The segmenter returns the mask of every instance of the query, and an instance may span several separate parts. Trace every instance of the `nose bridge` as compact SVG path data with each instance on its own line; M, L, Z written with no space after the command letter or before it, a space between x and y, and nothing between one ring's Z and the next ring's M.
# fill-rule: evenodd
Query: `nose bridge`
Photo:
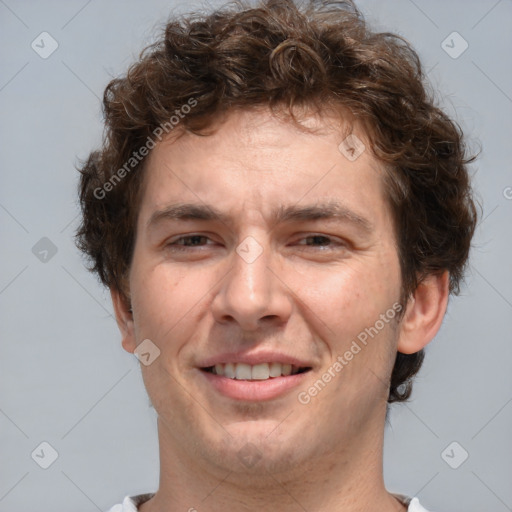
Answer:
M289 305L283 291L277 285L275 276L270 268L273 257L269 244L260 238L260 242L252 236L248 236L238 245L231 256L231 267L224 279L213 304L214 315L218 321L235 320L243 329L252 330L259 328L262 318L279 317L283 320L289 313Z
M232 268L228 276L228 287L226 291L233 301L239 304L239 308L248 310L246 313L258 315L259 310L263 313L264 306L269 302L271 273L268 268L271 258L270 251L266 243L266 250L254 237L249 236L238 245L233 256Z

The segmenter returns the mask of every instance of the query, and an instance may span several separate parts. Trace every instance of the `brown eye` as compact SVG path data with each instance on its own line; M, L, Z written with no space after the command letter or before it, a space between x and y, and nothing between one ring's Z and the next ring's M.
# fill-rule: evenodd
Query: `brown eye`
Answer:
M319 235L313 235L315 236L306 237L305 240L308 240L312 242L310 243L306 243L306 245L310 245L323 246L331 245L332 240L328 237Z
M337 247L344 247L345 245L342 241L325 235L314 234L302 238L298 241L298 245L304 247L312 248L329 249L333 249Z
M208 238L204 236L200 235L189 235L191 236L182 237L176 240L172 245L197 246L200 245L203 245L199 243L202 240L208 240ZM186 242L188 241L189 243Z
M196 248L203 248L213 244L212 240L206 236L198 234L188 235L179 237L173 240L166 244L167 248L174 251L192 251Z

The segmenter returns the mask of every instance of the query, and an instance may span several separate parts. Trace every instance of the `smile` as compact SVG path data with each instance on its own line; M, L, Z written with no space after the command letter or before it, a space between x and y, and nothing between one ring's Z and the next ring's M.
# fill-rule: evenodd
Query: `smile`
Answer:
M262 363L254 365L250 365L243 363L227 363L203 368L200 372L215 391L229 398L244 401L259 401L270 400L281 396L302 384L311 367L296 367L290 364L270 363Z
M232 379L241 380L265 380L278 377L298 374L308 371L310 367L300 367L293 365L274 362L270 363L263 363L252 365L241 363L235 363L217 364L207 368L202 369L214 374Z

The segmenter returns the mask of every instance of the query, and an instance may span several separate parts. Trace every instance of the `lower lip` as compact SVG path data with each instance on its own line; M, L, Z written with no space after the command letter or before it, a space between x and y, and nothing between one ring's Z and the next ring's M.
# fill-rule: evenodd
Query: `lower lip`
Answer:
M302 383L309 371L293 375L270 378L266 380L255 381L232 379L201 370L198 370L218 392L232 399L247 401L259 401L270 400L284 394Z

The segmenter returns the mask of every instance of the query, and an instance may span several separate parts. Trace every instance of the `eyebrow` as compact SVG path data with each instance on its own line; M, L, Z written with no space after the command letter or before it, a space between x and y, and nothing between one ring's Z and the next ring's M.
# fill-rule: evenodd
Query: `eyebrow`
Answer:
M274 225L301 221L336 220L352 223L367 233L373 232L373 225L368 219L336 201L331 201L326 203L301 206L295 205L281 206L273 210L270 217L270 225ZM169 205L164 208L153 213L146 225L150 228L166 220L184 221L191 220L216 221L229 225L233 224L232 219L228 214L222 212L212 205L188 203L178 203Z

